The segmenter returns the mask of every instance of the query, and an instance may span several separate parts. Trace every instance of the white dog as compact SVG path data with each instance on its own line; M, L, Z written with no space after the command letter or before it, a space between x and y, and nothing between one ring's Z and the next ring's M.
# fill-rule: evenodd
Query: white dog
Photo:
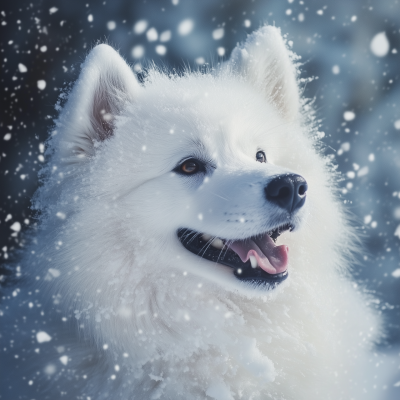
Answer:
M9 399L211 399L218 400L247 399L360 399L379 398L373 390L373 374L368 372L369 348L379 334L381 324L347 274L355 241L337 193L335 167L321 152L317 124L310 104L299 97L297 60L276 27L266 26L249 36L245 43L235 48L227 63L203 73L165 74L156 69L150 70L142 86L117 52L105 44L95 47L84 62L81 73L62 110L48 144L48 162L41 175L43 182L34 199L34 206L40 213L38 227L21 260L19 281L2 304L3 397Z

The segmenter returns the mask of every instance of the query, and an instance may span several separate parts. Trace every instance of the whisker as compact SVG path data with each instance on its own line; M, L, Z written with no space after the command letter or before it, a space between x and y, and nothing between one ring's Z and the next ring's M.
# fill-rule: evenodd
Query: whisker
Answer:
M195 232L195 233L187 242L187 243L191 243L196 237L200 235L200 232ZM188 236L191 234L189 233L187 236ZM192 230L191 232L193 232Z
M203 257L203 256L210 246L214 240L217 236L212 237L214 238L208 240L206 244L200 249L199 256L201 251L202 252L203 251L203 254L200 256ZM204 249L204 251L202 250Z
M228 199L224 198L224 197L213 192L209 191L209 193L221 198L222 199L227 201L231 201Z

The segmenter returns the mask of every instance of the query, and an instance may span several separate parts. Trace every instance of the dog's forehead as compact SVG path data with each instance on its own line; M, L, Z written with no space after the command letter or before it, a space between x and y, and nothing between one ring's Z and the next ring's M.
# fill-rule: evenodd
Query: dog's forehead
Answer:
M227 118L232 118L232 115L248 116L255 117L254 108L261 105L264 109L268 108L268 104L263 95L256 90L242 79L233 75L219 76L194 74L186 76L170 79L160 78L154 81L148 86L144 92L144 98L152 103L153 107L159 112L164 110L169 112L176 111L188 119L192 116L192 121L196 120L203 123L208 122L214 123Z
M131 115L139 132L146 136L148 141L163 146L165 150L169 149L179 152L191 150L201 150L215 155L218 148L218 154L231 152L240 149L252 148L262 141L270 129L280 124L281 120L278 114L260 93L237 77L233 76L218 76L194 74L193 76L187 76L171 79L164 76L159 76L146 85L143 95L139 99ZM141 117L136 118L139 112Z

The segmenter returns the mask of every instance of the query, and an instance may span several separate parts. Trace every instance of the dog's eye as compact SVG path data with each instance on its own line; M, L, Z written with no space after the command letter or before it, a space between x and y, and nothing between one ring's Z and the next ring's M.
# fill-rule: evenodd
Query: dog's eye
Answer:
M258 151L256 154L256 161L263 163L266 163L266 156L264 152L262 151Z
M194 174L200 170L200 166L198 162L197 161L193 159L189 159L182 163L180 167L180 171L185 174L188 175Z

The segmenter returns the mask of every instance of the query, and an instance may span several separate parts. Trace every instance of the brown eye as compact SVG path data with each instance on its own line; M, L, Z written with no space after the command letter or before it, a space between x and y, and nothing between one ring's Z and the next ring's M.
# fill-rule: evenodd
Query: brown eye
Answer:
M256 161L263 163L266 163L266 156L264 152L262 151L258 151L256 154Z
M180 169L181 169L182 172L189 175L198 172L199 168L199 165L193 160L187 160L182 164Z

